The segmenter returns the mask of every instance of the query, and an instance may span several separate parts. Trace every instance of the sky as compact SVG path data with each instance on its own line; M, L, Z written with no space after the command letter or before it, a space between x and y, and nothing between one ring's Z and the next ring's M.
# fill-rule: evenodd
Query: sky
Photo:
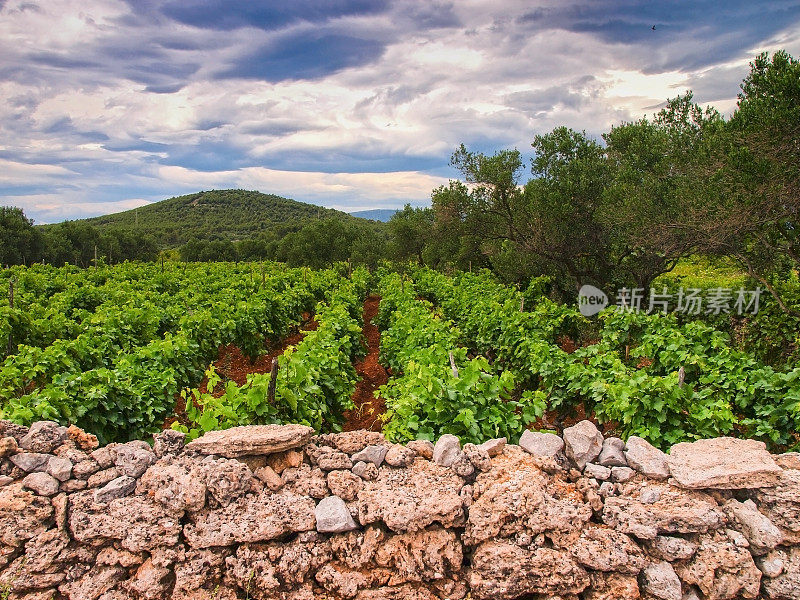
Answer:
M514 147L530 158L532 138L562 124L598 137L614 125L656 113L666 100L692 89L696 100L730 115L749 63L760 52L784 49L800 57L800 1L742 1L468 0L458 1L286 0L263 2L252 0L0 0L0 205L18 206L39 224L111 213L202 190L236 188L261 191L347 211L429 204L431 191L457 175L448 160L459 144L487 153Z

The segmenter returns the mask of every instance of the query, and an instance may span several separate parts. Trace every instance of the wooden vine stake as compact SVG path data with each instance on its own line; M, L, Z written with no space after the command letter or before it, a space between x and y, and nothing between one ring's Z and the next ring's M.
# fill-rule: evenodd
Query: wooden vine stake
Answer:
M454 378L458 378L459 374L458 369L455 362L454 356L452 351L449 352L449 357L452 373Z
M270 381L268 387L268 402L274 405L277 379L279 364L278 358L277 357L272 360L270 375Z
M683 366L682 365L679 369L678 374L678 383L679 387L683 387L684 386L685 376L685 370Z

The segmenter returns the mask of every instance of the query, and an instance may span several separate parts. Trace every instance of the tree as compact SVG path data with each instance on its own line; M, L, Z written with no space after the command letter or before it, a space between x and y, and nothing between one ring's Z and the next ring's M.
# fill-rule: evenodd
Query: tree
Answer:
M392 216L387 225L390 241L390 255L394 260L403 261L414 260L420 265L424 265L424 250L431 240L434 218L433 210L429 208L413 208L407 203L403 209Z
M41 233L33 227L33 221L25 216L22 209L14 207L0 207L0 264L12 265L19 264L30 264L41 259L42 245Z

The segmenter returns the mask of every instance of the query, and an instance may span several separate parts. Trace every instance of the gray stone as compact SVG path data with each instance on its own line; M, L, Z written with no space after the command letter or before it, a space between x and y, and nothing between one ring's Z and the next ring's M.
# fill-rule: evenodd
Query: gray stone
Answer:
M42 453L24 452L10 457L10 461L16 466L27 473L41 472L46 471L51 455Z
M452 434L443 434L437 441L434 447L433 457L433 461L442 466L449 467L457 460L461 453L460 439Z
M118 469L115 466L98 472L92 475L88 478L87 483L89 488L96 488L101 487L120 476Z
M660 500L662 496L662 492L660 489L651 487L644 487L640 492L640 501L644 504L654 504Z
M623 467L628 465L624 454L625 443L621 438L615 437L609 437L604 440L601 452L598 458L597 463L603 466L610 467Z
M257 425L236 427L224 430L212 431L186 445L186 448L206 455L217 455L229 458L250 455L265 455L279 452L302 446L309 442L314 432L313 428L307 426L295 424L291 425Z
M120 474L135 478L140 477L156 460L155 455L149 448L145 449L138 445L132 443L128 443L116 447L114 463Z
M454 462L449 466L457 475L463 478L469 478L474 474L475 468L465 453L461 451Z
M667 562L660 562L649 565L642 571L644 591L662 600L682 600L683 596L682 591L681 582L671 564Z
M743 503L732 500L725 505L726 513L740 525L742 533L748 541L752 555L759 555L765 554L779 545L783 540L783 534L768 518L759 511L756 505L752 500L748 500Z
M48 474L43 472L36 472L28 474L22 481L23 487L27 488L41 496L53 496L59 491L59 483L55 478Z
M61 482L68 480L71 477L73 469L73 463L69 460L65 458L54 456L52 456L49 460L47 465L46 472Z
M111 445L105 447L99 448L91 452L90 456L99 466L101 470L111 468L114 464L114 454Z
M352 469L352 472L365 480L370 481L377 479L378 475L378 468L373 464L375 463L361 461L355 464Z
M563 432L563 437L565 445L565 452L568 458L573 461L578 468L582 470L586 464L595 460L599 455L603 445L603 436L597 428L591 421L584 420L571 427L565 428Z
M679 443L672 447L669 459L669 468L676 483L683 487L693 489L752 489L776 486L783 470L775 462L767 450L764 443L756 440L722 437L720 438L699 440L691 443Z
M95 460L91 459L89 460L82 461L74 465L72 474L76 478L85 480L100 470L100 465Z
M352 455L352 459L353 463L360 462L371 462L377 467L381 466L388 451L388 447L383 445L369 445L362 450Z
M629 466L649 478L659 480L667 479L670 475L670 471L667 460L667 455L642 438L635 436L631 436L628 440L626 446L625 457Z
M103 487L96 490L94 494L94 501L99 504L104 504L116 499L128 496L135 490L136 484L136 479L132 477L123 475L111 481Z
M482 443L478 447L487 452L490 457L495 457L502 453L503 449L507 443L507 437L502 437L493 439L492 439Z
M600 465L592 463L588 463L584 469L584 475L598 480L599 481L608 481L611 477L611 469L607 467Z
M52 421L39 421L32 424L27 434L19 442L20 447L30 452L45 453L50 453L63 444L67 436L67 428L61 426L57 423Z
M611 475L612 481L620 483L624 483L628 481L633 478L635 474L634 470L628 467L611 467Z
M521 436L518 445L531 454L535 456L549 457L554 458L560 454L564 448L564 440L558 436L552 433L534 432L526 429Z
M785 567L785 560L783 554L780 552L772 552L764 556L755 558L756 565L759 569L766 577L773 578L780 576L783 572Z
M317 531L321 533L341 533L358 529L358 526L350 513L345 502L337 496L327 496L318 503L315 510L316 526Z
M14 481L11 477L4 475L0 475L0 487L2 487L8 485Z

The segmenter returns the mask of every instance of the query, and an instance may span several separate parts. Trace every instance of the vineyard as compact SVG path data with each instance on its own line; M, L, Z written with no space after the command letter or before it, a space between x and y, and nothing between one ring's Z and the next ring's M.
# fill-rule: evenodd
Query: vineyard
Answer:
M550 301L537 280L523 290L501 284L488 272L447 275L428 269L387 270L350 269L346 264L325 270L291 269L277 263L150 264L128 263L112 267L14 267L0 273L0 291L9 300L0 309L0 416L25 425L44 418L95 432L104 442L137 439L171 425L193 438L207 431L247 424L303 423L319 431L338 431L374 412L371 423L391 440L434 439L447 432L474 443L503 436L516 440L525 429L558 430L586 415L622 438L637 434L663 449L680 441L724 435L757 438L780 450L800 446L800 369L791 362L767 364L760 353L735 339L718 319L681 319L676 316L607 309L596 317L584 318L575 307ZM367 404L356 393L360 359L378 349L385 382L368 391L381 401ZM245 357L246 377L237 381L218 366L223 348L234 348ZM374 322L380 333L379 348L369 348L364 335L363 310L368 299L380 303Z

